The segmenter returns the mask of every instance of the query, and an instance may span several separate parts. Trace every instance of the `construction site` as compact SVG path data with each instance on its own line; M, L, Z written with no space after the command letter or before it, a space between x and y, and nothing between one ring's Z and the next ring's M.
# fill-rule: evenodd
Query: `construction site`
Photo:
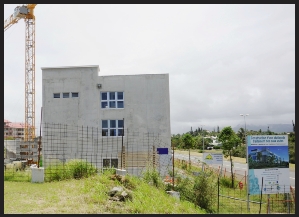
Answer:
M4 21L4 33L13 25L18 25L19 20L25 20L25 119L24 124L16 129L16 124L4 119L5 133L4 131L5 164L18 161L26 162L28 166L35 165L40 166L40 160L45 168L53 162L64 162L76 158L94 162L98 168L107 167L124 168L128 169L132 167L131 173L139 174L133 169L143 167L150 161L155 165L163 165L163 175L171 163L168 158L158 157L159 153L158 148L164 148L170 151L171 145L169 87L169 74L153 74L101 76L99 65L71 66L49 67L42 67L42 107L40 111L40 126L35 125L37 115L35 101L35 32L35 18L34 11L37 4L27 4L16 7L12 15ZM93 129L89 132L81 129Z

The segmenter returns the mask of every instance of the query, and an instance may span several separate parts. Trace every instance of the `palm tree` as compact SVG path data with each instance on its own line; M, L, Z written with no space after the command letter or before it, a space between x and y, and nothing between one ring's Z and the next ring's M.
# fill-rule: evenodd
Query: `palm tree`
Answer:
M246 136L244 128L240 128L238 132L237 133L238 136L241 140L244 145L245 143L245 134Z

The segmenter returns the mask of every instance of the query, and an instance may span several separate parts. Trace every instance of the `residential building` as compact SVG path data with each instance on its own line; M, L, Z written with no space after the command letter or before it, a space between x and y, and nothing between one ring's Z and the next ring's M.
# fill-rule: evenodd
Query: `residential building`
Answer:
M212 139L212 143L209 143L209 145L214 147L217 146L221 147L222 145L222 143L218 140L217 136L211 136L210 138Z
M270 158L273 158L274 161L272 162L280 163L285 160L283 159L281 159L281 157L274 153L270 151L270 149L266 147L264 147L260 148L252 149L250 153L249 152L249 156L253 161L258 162L265 162L269 161Z
M8 120L4 119L4 139L8 138L12 138L14 139L18 138L20 139L24 139L24 131L25 127L24 123L14 122L12 122Z

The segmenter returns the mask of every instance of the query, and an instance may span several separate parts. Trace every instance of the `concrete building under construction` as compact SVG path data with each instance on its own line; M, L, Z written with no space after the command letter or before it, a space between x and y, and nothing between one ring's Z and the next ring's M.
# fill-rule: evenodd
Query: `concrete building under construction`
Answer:
M131 141L126 144L131 146L134 153L137 149L139 153L148 152L148 148L142 148L140 144L144 142L143 135L148 134L158 135L160 147L164 149L163 153L167 153L171 146L170 113L169 82L169 74L163 74L116 75L108 76L101 76L99 73L99 66L95 65L89 66L42 67L42 120L43 156L54 154L49 147L57 134L63 139L57 130L56 133L51 132L51 142L43 138L46 136L46 123L64 124L71 126L86 126L99 129L101 132L97 141L105 139L120 141L120 136L126 142L127 132L138 132ZM104 148L105 156L118 160L118 167L120 164L120 158L121 154L119 150L115 150L106 145ZM64 149L64 153L56 158L72 158L79 153ZM63 143L73 147L78 146L76 141L68 142L67 139ZM102 166L107 158L101 158ZM81 152L88 149L88 143ZM160 160L160 164L164 156L159 155ZM157 149L152 151L157 153ZM127 163L126 170L129 167Z

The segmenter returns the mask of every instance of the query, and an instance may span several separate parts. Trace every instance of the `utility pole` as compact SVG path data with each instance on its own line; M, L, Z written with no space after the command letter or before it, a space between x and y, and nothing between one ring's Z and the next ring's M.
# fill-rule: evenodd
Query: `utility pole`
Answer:
M248 114L241 114L239 115L244 117L245 128L244 137L245 135L245 140L246 154L246 164L247 162L247 145L246 130L246 118L245 117L250 115Z
M202 165L202 171L204 171L204 132L202 128L203 143L203 147L202 156L202 162L203 160ZM204 126L203 124L202 126Z
M246 129L246 121L245 117L249 115L250 114L241 114L239 115L244 117L245 129L245 143L246 153L246 157L247 171L249 171L248 160L248 155L247 150L248 152L247 148L248 150L247 144ZM250 211L249 202L249 177L247 174L247 208L248 212Z

